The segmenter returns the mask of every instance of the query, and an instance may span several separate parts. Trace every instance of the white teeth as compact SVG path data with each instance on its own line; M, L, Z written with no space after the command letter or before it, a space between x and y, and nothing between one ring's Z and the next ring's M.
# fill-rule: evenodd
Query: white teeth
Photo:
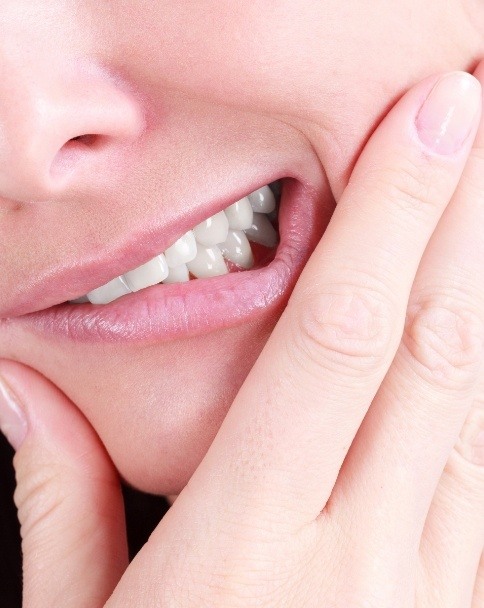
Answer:
M88 297L86 295L84 296L83 296L73 300L70 300L70 302L75 304L88 303L89 301Z
M234 231L230 230L226 241L219 246L225 258L242 268L248 269L252 267L254 263L253 253L249 242L244 232L242 231Z
M276 246L278 242L278 234L265 214L257 213L253 213L253 222L251 227L245 231L245 233L250 241L263 245L269 248L272 248Z
M224 212L223 211L214 215L196 226L193 230L193 232L198 243L207 247L215 245L224 241L227 237L229 226L229 222Z
M70 301L75 304L90 302L94 304L107 304L125 295L159 283L181 283L190 281L190 273L197 278L206 278L223 275L229 272L225 259L243 269L253 268L254 258L250 242L257 243L269 248L274 248L279 242L278 233L269 219L277 220L278 215L276 197L271 188L280 184L276 181L275 185L262 187L197 225L194 229L187 232L161 254L151 260L79 298Z
M227 216L230 229L235 230L244 230L250 228L252 224L253 212L251 204L247 196L229 206L225 211L226 216Z
M176 283L187 282L189 281L189 272L188 268L186 264L181 264L180 266L169 268L169 273L167 277L163 281L164 284Z
M217 246L209 247L204 247L203 245L199 245L195 259L187 264L189 270L196 278L206 278L223 275L228 273L228 270L221 252Z
M86 295L92 304L106 304L111 302L122 296L132 293L122 278L123 277L117 277L106 284L93 290Z
M272 191L269 186L265 186L248 195L248 198L251 204L252 208L254 212L265 213L269 213L273 212L276 208L276 200L274 195Z
M158 283L165 279L168 275L168 266L164 255L160 254L148 262L135 269L124 274L123 277L127 285L131 291L135 292Z
M165 250L164 254L169 268L175 268L188 262L193 260L195 258L197 251L197 246L195 237L192 231L188 231L170 247Z

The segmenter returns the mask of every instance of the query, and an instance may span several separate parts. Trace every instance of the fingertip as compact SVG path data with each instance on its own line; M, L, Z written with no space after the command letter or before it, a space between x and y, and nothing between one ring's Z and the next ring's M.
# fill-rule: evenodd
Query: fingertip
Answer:
M15 450L18 450L25 439L27 435L29 427L27 417L24 408L21 406L17 397L12 390L5 378L0 375L0 430Z
M93 468L105 477L117 479L117 474L96 432L82 413L70 399L56 386L38 371L16 361L0 360L0 377L3 381L3 388L0 392L0 401L0 410L9 412L10 416L6 420L6 437L18 452L30 452L40 450L58 454L60 460L80 464L85 469ZM3 421L0 411L0 427ZM17 422L13 421L14 416L18 418Z
M482 90L479 80L467 72L457 71L443 74L436 82L425 99L417 114L415 123L419 137L423 144L434 152L443 155L454 155L461 150L473 131L478 122L480 115L482 95Z

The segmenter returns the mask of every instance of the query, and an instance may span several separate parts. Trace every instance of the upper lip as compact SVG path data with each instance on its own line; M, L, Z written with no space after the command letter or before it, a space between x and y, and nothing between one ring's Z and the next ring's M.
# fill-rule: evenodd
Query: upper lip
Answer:
M52 270L48 269L42 277L34 277L31 283L17 294L2 313L2 317L16 317L42 310L78 297L106 283L112 279L146 262L162 252L172 244L183 234L202 221L253 191L284 176L279 173L267 176L264 182L259 181L247 185L243 192L234 192L211 201L210 205L197 206L193 212L164 223L160 228L152 229L149 217L142 230L127 234L112 248L107 247L100 259L98 252L87 252L85 257Z

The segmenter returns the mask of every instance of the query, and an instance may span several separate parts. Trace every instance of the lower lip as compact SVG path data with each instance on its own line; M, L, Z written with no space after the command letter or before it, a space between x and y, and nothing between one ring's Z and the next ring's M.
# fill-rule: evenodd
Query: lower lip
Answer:
M91 342L156 343L195 336L255 320L263 312L281 312L297 279L322 233L319 193L295 180L289 179L284 181L279 217L279 229L281 241L273 261L265 267L207 279L192 280L186 283L154 286L123 297L107 305L100 306L63 304L44 310L22 316L17 321L45 337L55 337L77 342Z

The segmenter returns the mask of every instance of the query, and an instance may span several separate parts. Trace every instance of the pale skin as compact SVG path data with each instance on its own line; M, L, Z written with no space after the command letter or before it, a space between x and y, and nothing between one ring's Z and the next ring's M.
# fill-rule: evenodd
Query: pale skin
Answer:
M29 430L14 459L19 483L16 498L24 534L25 606L128 606L313 606L478 607L483 602L482 573L477 572L484 545L484 455L477 439L484 426L482 373L484 330L482 168L484 128L480 120L484 64L484 8L479 2L429 2L380 2L368 20L366 2L309 2L253 2L241 9L220 1L181 4L132 2L124 12L108 4L80 2L74 21L71 3L57 1L39 9L35 2L5 2L0 10L4 75L10 97L0 121L7 134L26 125L38 143L30 148L19 130L15 154L1 154L2 312L18 292L63 256L72 263L95 242L113 242L143 215L156 214L161 222L180 212L176 200L188 200L201 189L201 202L223 187L224 179L241 180L250 161L304 166L325 210L325 230L283 314L263 310L255 324L140 350L47 342L15 325L3 326L0 338L1 372L27 415ZM464 93L471 117L466 139L458 149L435 151L417 129L419 109L439 77L450 69L475 72ZM57 146L66 124L90 122L76 104L80 91L93 90L96 126L113 135L113 153L133 169L121 174L99 153L96 173L81 170L58 191L46 177L46 166L62 174ZM180 495L134 562L128 567L118 474L141 489ZM29 104L40 97L55 107L61 98L68 120L55 130L38 121ZM76 83L79 56L88 64L93 58L118 76L113 82L92 68L87 87L63 89L63 82ZM104 98L119 109L122 127L103 121ZM141 129L139 117L149 114L149 130ZM338 203L330 218L328 200Z

